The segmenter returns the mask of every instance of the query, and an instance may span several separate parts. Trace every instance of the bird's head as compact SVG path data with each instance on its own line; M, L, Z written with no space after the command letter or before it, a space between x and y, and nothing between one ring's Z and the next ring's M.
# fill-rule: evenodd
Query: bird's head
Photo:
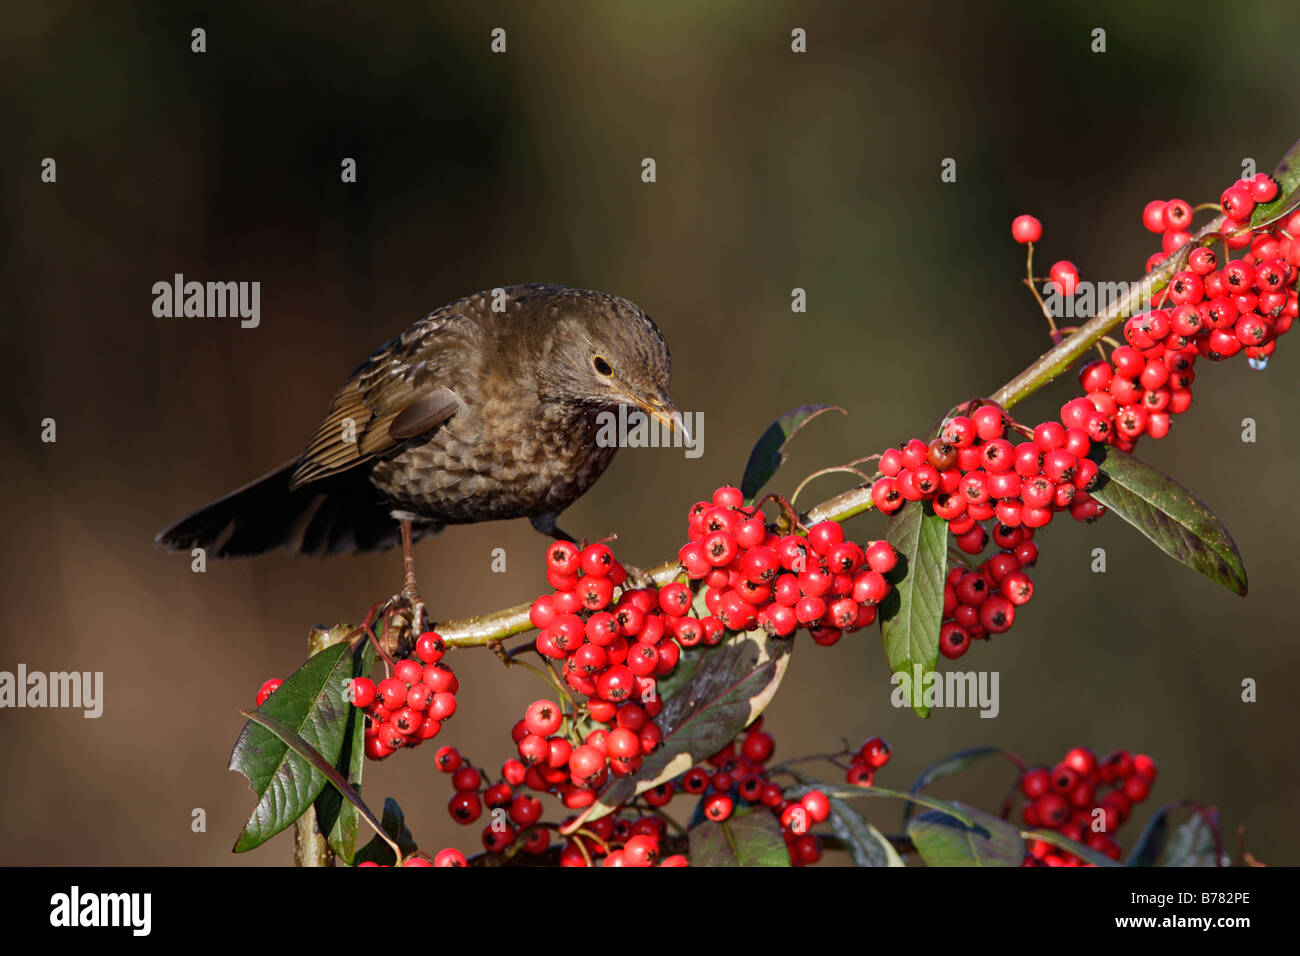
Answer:
M669 394L671 363L670 354L662 333L646 313L628 300L601 293L583 293L559 318L553 367L557 373L551 383L560 399L606 409L624 405L641 410L665 426L689 438L681 415L673 404Z

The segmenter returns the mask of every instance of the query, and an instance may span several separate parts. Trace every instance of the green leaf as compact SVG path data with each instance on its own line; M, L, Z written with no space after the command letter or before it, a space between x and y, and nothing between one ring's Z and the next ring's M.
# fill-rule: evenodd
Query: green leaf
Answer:
M784 414L769 426L752 449L740 487L747 504L752 502L788 457L784 446L797 431L814 418L826 411L834 410L846 415L846 411L838 406L811 404L798 407Z
M1169 556L1243 597L1247 591L1247 579L1243 561L1235 543L1224 525L1204 503L1173 479L1112 446L1094 446L1092 457L1101 468L1102 478L1099 488L1091 493L1093 497L1138 530Z
M1171 807L1166 806L1157 811L1145 826L1125 863L1128 867L1148 867L1155 866L1167 839L1168 821L1168 813Z
M380 823L340 772L318 751L285 724L258 711L241 711L251 722L269 731L288 746L294 754L307 762L309 766L318 772L349 801L377 832L380 828Z
M1151 817L1124 865L1131 867L1177 866L1220 866L1216 853L1214 831L1197 809L1184 801L1162 807ZM1188 817L1170 834L1170 823L1175 813ZM1218 811L1210 811L1214 826L1218 825Z
M1074 841L1054 831L1034 829L1021 832L1022 837L1027 840L1037 840L1053 845L1074 855L1087 862L1099 867L1116 867L1120 864L1106 856Z
M829 824L848 850L858 867L903 867L905 863L888 839L875 827L845 801L838 798L829 798L830 808Z
M418 848L404 819L404 813L395 799L390 797L385 799L381 828L399 847L404 858ZM354 865L364 862L373 862L381 865L394 866L396 862L396 857L389 843L377 834L374 838L355 853Z
M954 806L964 811L974 822L969 825L946 813L928 810L909 823L907 832L918 852L928 866L1020 867L1024 860L1025 844L1018 828L1004 820L954 802Z
M898 565L889 576L893 588L880 607L881 630L887 659L892 672L905 674L909 682L920 680L935 670L947 567L947 523L921 502L909 502L887 525L886 538L899 554ZM913 707L920 717L928 716L931 708L916 702Z
M910 793L917 794L936 780L958 774L970 766L986 757L998 755L1006 757L1017 767L1021 767L1019 759L1014 753L1003 748L993 747L978 747L958 751L941 758L923 769L910 788ZM906 824L914 804L909 803L904 809L903 823Z
M244 727L232 751L229 768L244 773L259 799L233 850L243 852L257 847L290 825L310 807L326 785L326 775L307 758L262 724L251 719ZM338 762L353 708L345 698L345 684L354 667L349 645L343 643L329 647L312 657L268 698L257 714L279 724L321 757L331 769Z
M692 866L709 867L790 867L789 855L779 822L765 806L738 811L723 822L706 821L691 829L689 835L689 853Z
M767 707L786 671L793 641L769 636L763 630L735 634L713 648L702 649L684 680L673 688L672 696L665 696L663 708L656 720L664 734L660 748L645 758L637 773L611 781L585 818L592 821L606 815L637 795L677 776L726 745Z
M1271 223L1286 216L1300 206L1300 141L1296 142L1282 159L1271 173L1272 178L1278 183L1279 193L1272 201L1255 206L1250 221L1252 228L1257 228Z
M326 835L331 849L345 864L352 865L360 821L360 811L333 786L322 790L315 803L318 827ZM344 731L342 748L336 768L359 795L365 763L364 746L365 719L363 712L350 707L349 722ZM373 643L367 640L354 652L352 678L370 674L375 655Z

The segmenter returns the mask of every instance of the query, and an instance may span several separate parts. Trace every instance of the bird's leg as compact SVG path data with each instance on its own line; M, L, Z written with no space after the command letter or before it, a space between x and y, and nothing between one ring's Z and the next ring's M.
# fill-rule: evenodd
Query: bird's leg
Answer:
M532 516L530 522L535 530L557 540L576 544L578 540L556 525L558 515L557 511L545 514Z
M403 519L400 523L403 552L403 560L404 574L401 595L410 606L413 618L411 626L419 631L423 631L425 620L425 606L419 591L415 573L415 565L413 552L411 520Z

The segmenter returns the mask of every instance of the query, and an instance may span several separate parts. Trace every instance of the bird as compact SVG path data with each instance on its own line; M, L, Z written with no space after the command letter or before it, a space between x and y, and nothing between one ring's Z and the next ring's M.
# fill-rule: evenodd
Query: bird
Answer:
M639 409L666 428L687 435L683 418L670 399L671 356L663 334L645 311L622 296L543 283L498 287L462 298L425 315L371 354L334 394L326 414L300 454L260 478L208 504L158 533L156 543L172 551L199 549L216 558L252 557L282 547L287 553L320 556L378 551L402 544L405 572L403 594L417 601L412 544L451 525L527 517L539 532L560 540L576 540L556 524L560 514L591 487L609 465L619 445L601 438L602 413Z

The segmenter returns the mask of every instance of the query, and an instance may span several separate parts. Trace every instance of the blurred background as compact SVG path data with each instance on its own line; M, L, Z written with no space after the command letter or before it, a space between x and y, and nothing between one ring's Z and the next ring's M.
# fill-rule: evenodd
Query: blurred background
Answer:
M620 557L643 566L669 557L683 539L687 506L740 474L753 441L776 415L807 401L843 405L799 435L773 489L789 493L802 476L919 434L956 401L993 391L1049 346L1008 223L1023 211L1044 221L1043 261L1072 258L1087 280L1135 280L1156 244L1139 220L1149 198L1214 201L1251 157L1266 171L1300 135L1296 4L960 4L716 2L310 5L56 2L9 7L0 33L0 275L5 297L0 445L6 542L0 586L0 669L104 671L106 706L98 721L71 711L0 711L0 862L11 864L286 864L290 836L240 858L229 851L256 798L226 760L259 684L302 663L309 626L354 620L401 583L398 554L292 560L278 554L190 571L190 558L154 549L157 530L297 454L350 370L417 317L463 294L514 282L545 281L617 292L647 309L672 345L676 404L706 417L702 458L667 449L625 450L562 525L591 539L617 532ZM896 753L878 782L903 789L926 763L960 748L993 743L1050 764L1075 745L1148 751L1162 766L1152 797L1120 834L1127 847L1155 807L1187 796L1222 808L1228 849L1244 825L1247 848L1269 863L1300 862L1294 729L1300 718L1296 613L1296 356L1287 340L1264 373L1239 359L1200 371L1194 406L1166 440L1139 448L1215 508L1234 534L1251 576L1244 601L1167 559L1116 517L1087 528L1062 519L1041 536L1036 597L1007 635L974 649L959 666L1001 672L1001 714L938 710L926 721L889 705L889 677L876 628L824 649L802 640L766 722L786 757L884 734ZM544 587L543 539L522 521L455 528L416 547L420 581L443 620L527 601ZM439 737L493 770L510 754L509 727L543 686L480 650L453 653L461 710ZM366 769L367 798L397 795L422 846L477 849L479 827L457 828L445 812L450 789L427 746ZM193 280L261 281L261 327L243 330L236 319L154 318L151 285L180 273ZM995 763L933 790L994 810L1012 775ZM1038 422L1075 393L1072 378L1039 394L1017 416ZM900 808L879 800L864 807L880 827L896 833ZM848 487L845 476L822 478L799 501L808 505ZM858 540L882 536L882 519L867 514L847 526ZM1089 573L1093 547L1108 550L1108 573ZM489 573L494 547L508 551L508 573ZM1244 677L1259 680L1258 703L1240 702ZM42 158L57 159L57 184L40 182ZM357 183L340 183L342 158L356 158ZM807 30L807 54L790 52L793 28ZM506 29L507 53L489 52L494 27ZM190 52L193 28L207 30L207 53ZM657 183L640 181L642 158L656 159ZM39 440L44 418L57 420L57 444ZM791 313L793 288L807 290L807 313ZM943 159L956 159L957 182L940 182ZM1245 417L1257 421L1258 443L1241 442ZM1095 27L1106 29L1106 53L1089 51ZM191 832L193 809L206 809L207 832Z

